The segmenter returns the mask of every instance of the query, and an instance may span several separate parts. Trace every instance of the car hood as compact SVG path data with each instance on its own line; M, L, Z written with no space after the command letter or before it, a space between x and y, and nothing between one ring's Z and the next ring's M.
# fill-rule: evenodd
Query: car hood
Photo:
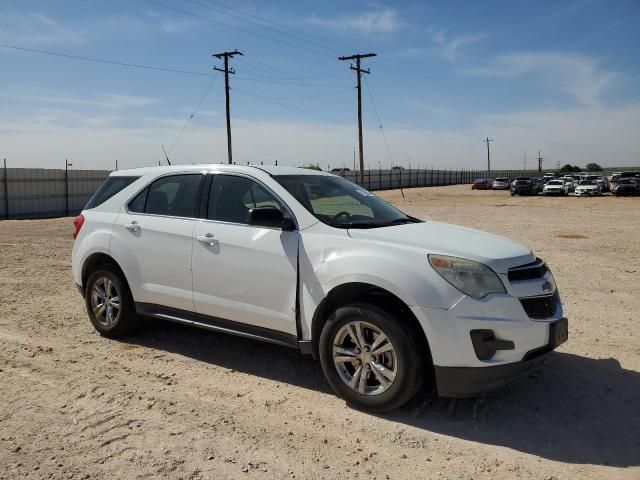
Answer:
M503 237L473 229L442 223L428 221L424 222L369 229L349 229L349 236L358 240L377 242L387 244L391 247L404 247L422 251L426 254L438 254L454 256L470 259L483 263L491 267L496 272L506 274L509 268L526 264L535 261L535 257L530 249L518 243Z
M585 190L597 189L599 187L596 185L584 185L576 187L576 189Z

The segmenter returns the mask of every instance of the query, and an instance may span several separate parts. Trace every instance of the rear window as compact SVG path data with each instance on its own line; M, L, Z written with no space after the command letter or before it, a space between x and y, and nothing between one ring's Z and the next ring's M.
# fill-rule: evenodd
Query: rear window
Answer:
M98 189L87 203L84 209L92 209L102 204L110 198L140 178L136 176L110 176L105 181Z

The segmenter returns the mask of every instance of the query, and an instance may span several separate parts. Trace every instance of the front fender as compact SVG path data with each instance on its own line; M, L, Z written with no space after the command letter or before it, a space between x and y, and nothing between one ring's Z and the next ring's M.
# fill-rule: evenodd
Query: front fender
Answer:
M346 235L326 234L319 232L301 232L300 256L301 320L304 339L310 339L312 322L315 311L330 291L339 286L350 283L365 283L388 291L397 297L410 307L448 309L465 296L442 279L430 266L426 255L411 248L393 247L382 248L379 244L357 240Z

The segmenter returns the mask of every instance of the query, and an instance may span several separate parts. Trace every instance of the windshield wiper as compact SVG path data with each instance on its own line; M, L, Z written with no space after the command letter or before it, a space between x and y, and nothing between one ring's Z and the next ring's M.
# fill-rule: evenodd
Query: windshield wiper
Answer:
M388 221L376 222L358 222L336 223L329 224L337 228L354 229L362 229L373 228L386 227L396 225L411 223L417 223L422 221L412 217L407 217L405 218L400 218Z

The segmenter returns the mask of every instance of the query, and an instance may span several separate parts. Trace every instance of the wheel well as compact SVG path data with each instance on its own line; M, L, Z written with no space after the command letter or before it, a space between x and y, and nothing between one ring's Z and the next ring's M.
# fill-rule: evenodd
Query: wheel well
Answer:
M347 283L339 286L330 291L317 308L312 321L312 340L314 357L318 356L318 345L321 332L328 318L338 307L356 302L364 302L372 304L395 316L406 319L408 326L412 329L416 339L418 339L419 345L426 354L429 362L432 363L428 341L421 325L409 307L399 298L390 292L374 285L363 283Z
M92 272L101 267L105 266L109 266L113 268L126 280L124 273L116 261L108 255L103 253L95 253L88 257L83 264L82 273L82 283L83 289L86 288L87 281Z

